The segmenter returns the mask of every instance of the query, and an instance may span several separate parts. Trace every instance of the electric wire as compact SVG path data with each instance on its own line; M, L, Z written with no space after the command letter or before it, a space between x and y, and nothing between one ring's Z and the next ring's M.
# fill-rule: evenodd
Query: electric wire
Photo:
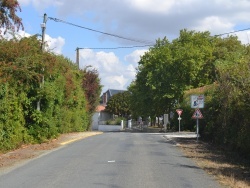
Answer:
M112 34L110 33L104 32L97 30L82 26L62 20L55 18L49 17L47 18L56 22L60 22L63 23L77 27L91 31L99 33L106 35L107 35L118 38L126 40L135 42L140 43L146 44L150 44L153 42L148 41L135 39L122 36L116 34Z
M250 30L250 28L247 28L243 29L230 32L219 34L213 36L221 36L230 34L239 32L243 31Z
M79 48L79 47L76 49L87 49L98 50L102 49L100 50L108 50L113 49L111 50L116 49L121 49L132 48L136 48L149 47L154 45L152 44L153 45L149 45L137 46L124 46L116 47L112 47L108 48L110 47L102 48L89 48L87 47L83 48Z
M146 44L147 45L139 46L126 46L120 47L102 48L76 48L79 49L122 49L129 48L146 47L153 46L152 42L144 40L142 40L134 39L122 36L115 34L108 33L86 27L71 23L72 22L67 22L63 20L61 20L57 18L48 17L48 19L52 20L56 22L59 22L70 25L84 29L95 32L110 36L126 40L135 42L142 43ZM230 32L223 33L214 35L215 37L220 36L227 35L243 31L250 30L250 28L244 28L246 29L242 29Z

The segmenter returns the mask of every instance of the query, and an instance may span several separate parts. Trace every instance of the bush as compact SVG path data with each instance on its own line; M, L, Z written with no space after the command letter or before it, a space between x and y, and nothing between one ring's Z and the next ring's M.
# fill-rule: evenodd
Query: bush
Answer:
M68 59L62 56L58 56L47 52L41 53L39 40L33 37L18 40L14 39L9 41L2 39L0 41L0 132L0 151L4 151L16 148L25 143L37 142L40 143L56 137L61 133L65 133L79 131L86 131L90 125L91 115L92 111L88 109L89 102L87 101L84 88L82 83L85 78L86 71L80 71L76 65ZM88 95L91 95L91 91L95 93L94 89L88 91ZM40 111L38 108L38 101L40 101ZM101 87L96 87L98 93ZM91 101L94 105L94 100L92 97ZM96 81L98 82L97 75L95 75ZM92 80L93 85L95 81Z
M121 125L121 121L124 120L125 120L125 118L119 117L118 118L112 119L111 119L107 121L106 122L107 125Z

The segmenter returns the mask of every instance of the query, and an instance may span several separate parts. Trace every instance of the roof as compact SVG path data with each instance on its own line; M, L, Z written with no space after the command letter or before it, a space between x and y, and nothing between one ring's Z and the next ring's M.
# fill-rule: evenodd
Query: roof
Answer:
M116 94L125 92L127 90L120 90L110 89L106 92L109 92L110 96L112 96Z
M98 105L96 108L96 112L99 112L105 110L105 106L101 105Z

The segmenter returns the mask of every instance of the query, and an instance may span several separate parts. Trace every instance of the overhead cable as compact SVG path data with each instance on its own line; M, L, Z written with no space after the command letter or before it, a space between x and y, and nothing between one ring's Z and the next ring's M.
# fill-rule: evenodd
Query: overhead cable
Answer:
M219 36L226 35L239 32L243 31L250 30L250 28L245 28L247 29L243 29L230 32L219 34L213 36Z
M68 22L56 18L48 17L48 19L50 19L56 22L60 22L70 25L84 29L95 32L100 33L106 35L107 35L118 38L126 40L135 42L140 43L146 44L150 44L153 42L148 41L135 39L122 36L116 34L112 34L110 33L104 32L97 30L82 26Z
M138 46L127 46L117 47L103 48L87 48L89 47L81 48L76 48L79 49L90 49L97 50L104 49L102 50L108 49L106 50L113 49L120 49L131 48L135 48L146 47L153 46L153 43L152 45L148 45Z

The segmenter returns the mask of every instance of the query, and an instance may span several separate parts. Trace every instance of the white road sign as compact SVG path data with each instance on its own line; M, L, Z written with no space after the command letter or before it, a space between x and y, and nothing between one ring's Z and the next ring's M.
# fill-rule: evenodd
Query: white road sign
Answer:
M204 95L191 95L191 108L204 108L204 104L205 98L204 100Z

